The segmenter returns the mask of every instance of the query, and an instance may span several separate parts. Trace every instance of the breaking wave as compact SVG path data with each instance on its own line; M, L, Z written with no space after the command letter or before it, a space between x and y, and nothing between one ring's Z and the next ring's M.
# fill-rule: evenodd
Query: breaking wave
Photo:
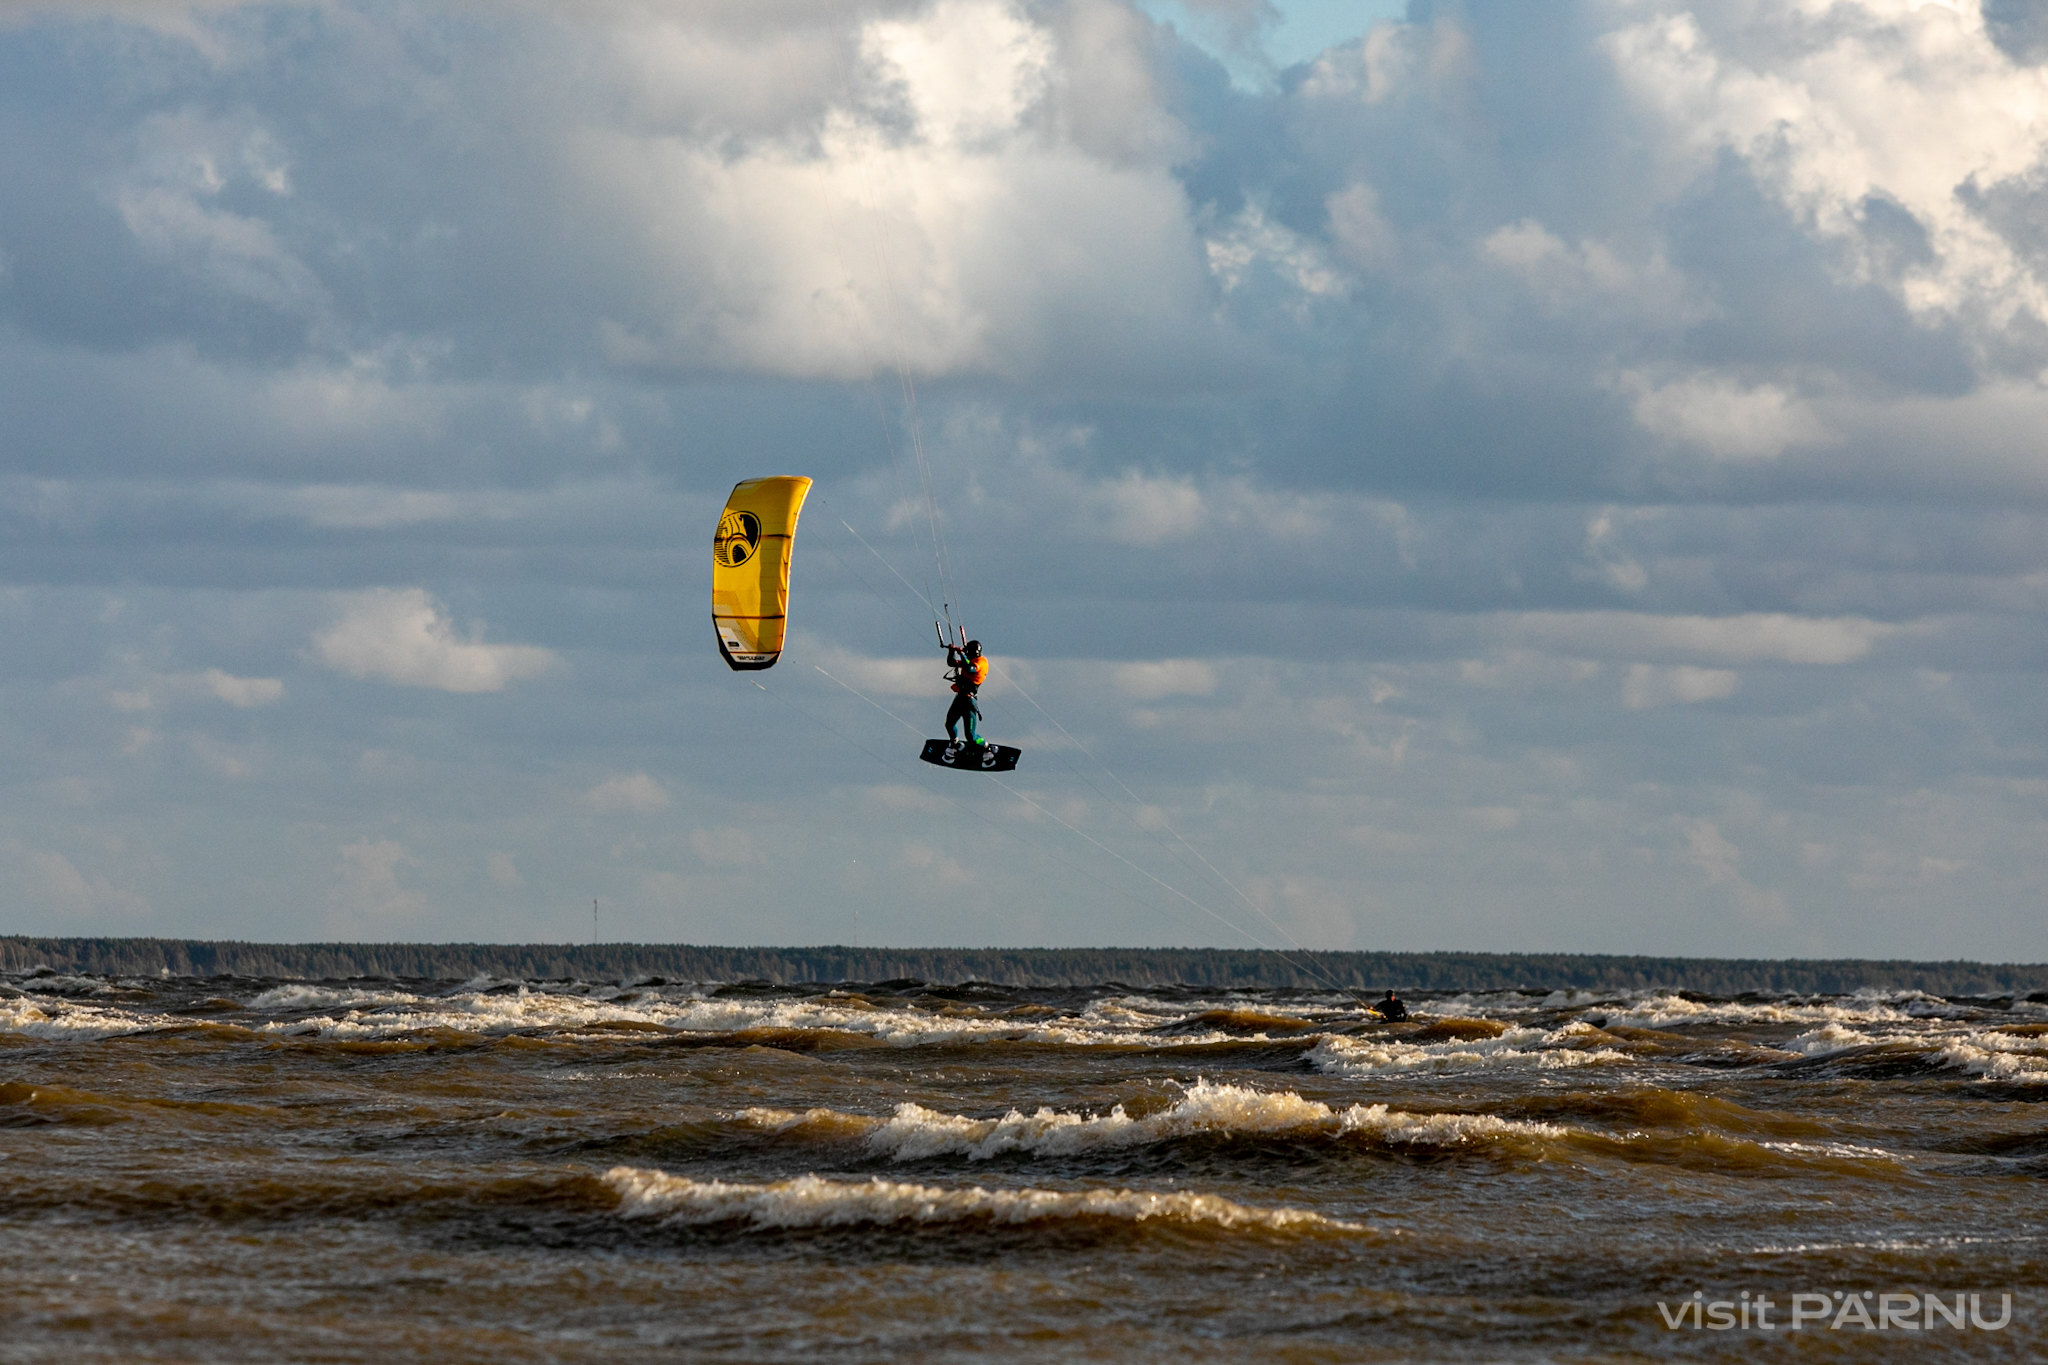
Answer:
M409 992L345 987L340 988L300 983L288 983L262 992L248 1001L246 1007L253 1011L273 1011L282 1012L335 1009L340 1008L357 1010L417 1004L421 998Z
M1912 991L1887 995L1861 995L1821 1001L1698 1001L1667 993L1654 994L1605 1009L1590 1009L1581 1017L1602 1027L1621 1026L1656 1028L1691 1025L1751 1026L1797 1024L1858 1024L1899 1023L1956 1016L1962 1011L1941 1000Z
M2048 1039L2034 1034L1972 1029L1943 1033L1863 1031L1831 1023L1779 1044L1781 1049L1820 1064L1834 1063L1865 1068L1919 1066L1929 1071L1944 1070L1956 1071L1989 1082L2027 1085L2048 1084Z
M1324 1000L1185 993L1176 999L1127 990L1069 995L947 991L907 996L876 988L833 987L804 993L663 982L536 982L480 977L442 989L410 981L248 982L243 1000L185 995L155 982L48 973L0 982L0 1035L82 1043L124 1036L223 1029L264 1037L355 1043L406 1043L419 1038L635 1034L652 1043L824 1053L854 1048L1007 1045L1176 1051L1229 1067L1264 1049L1275 1066L1297 1057L1317 1072L1342 1078L1533 1074L1601 1067L1639 1076L1661 1062L1683 1062L1725 1070L1756 1066L1829 1070L1878 1080L1944 1073L1959 1080L2023 1086L2048 1085L2048 1030L2040 1001L1946 1001L1908 991L1828 997L1702 1000L1667 991L1470 994L1446 999L1408 1024L1367 1021ZM998 1124L967 1143L993 1151L1005 1144L1148 1142L1150 1126L1179 1124L1209 1132L1343 1126L1335 1114L1279 1116L1272 1097L1249 1091L1238 1097L1197 1087L1165 1113L1084 1115L1042 1111L998 1120L962 1119L925 1111L896 1120L907 1152L947 1124Z
M978 1162L1013 1156L1055 1160L1156 1148L1190 1140L1358 1144L1368 1148L1417 1154L1479 1148L1548 1157L1570 1152L1578 1159L1608 1158L1641 1163L1757 1169L1908 1161L1902 1154L1870 1144L1808 1139L1744 1137L1717 1129L1709 1105L1668 1103L1660 1117L1643 1114L1621 1131L1480 1113L1403 1111L1379 1103L1336 1107L1288 1091L1274 1092L1199 1081L1170 1107L1133 1117L1122 1105L1094 1115L1044 1107L984 1119L944 1113L913 1103L900 1104L887 1118L824 1109L794 1111L754 1107L733 1116L746 1127L805 1142L857 1144L867 1157L899 1163L952 1158Z
M2027 1085L2048 1085L2048 1049L2041 1038L2018 1038L1993 1031L1949 1043L1935 1055L1948 1068L1979 1077L1985 1081Z
M985 1160L1011 1154L1053 1157L1075 1156L1097 1151L1137 1148L1196 1137L1324 1139L1363 1137L1388 1146L1447 1147L1512 1136L1559 1137L1567 1130L1550 1124L1463 1113L1413 1113L1374 1103L1339 1109L1290 1091L1276 1092L1202 1081L1189 1086L1173 1106L1134 1117L1121 1104L1098 1116L1048 1108L981 1119L942 1113L914 1103L900 1104L886 1120L817 1109L801 1113L768 1109L744 1110L738 1118L754 1127L824 1139L859 1137L869 1154L899 1162L949 1157Z
M603 1180L619 1193L621 1216L695 1225L739 1224L758 1229L817 1229L838 1227L983 1223L1013 1225L1060 1222L1161 1223L1218 1228L1345 1233L1365 1231L1360 1225L1295 1208L1254 1208L1213 1195L1187 1191L1083 1190L948 1188L873 1179L863 1182L838 1181L810 1174L765 1184L694 1180L654 1170L623 1166L608 1171Z
M436 1029L487 1034L554 1029L642 1028L697 1035L737 1034L765 1030L854 1034L891 1046L1004 1041L1069 1046L1123 1045L1156 1048L1239 1042L1267 1036L1226 1013L1188 1026L1186 1007L1134 997L1099 999L1076 1011L1052 1011L1039 1006L985 1007L953 1003L913 1006L872 1002L856 992L835 991L800 999L753 1000L617 988L588 994L535 990L522 983L473 983L443 996L304 985L275 987L249 1002L250 1010L290 1013L321 1011L262 1023L263 1030L281 1035L363 1040ZM1290 1037L1314 1026L1310 1019L1270 1014L1270 1026Z
M0 999L0 1031L56 1041L86 1041L193 1026L193 1020L173 1016L67 1001L22 998Z
M1494 1037L1451 1038L1433 1042L1411 1042L1388 1036L1326 1036L1305 1057L1320 1072L1342 1076L1397 1072L1456 1072L1503 1068L1553 1069L1630 1062L1629 1053L1599 1044L1604 1036L1588 1024L1576 1021L1559 1029L1509 1028Z

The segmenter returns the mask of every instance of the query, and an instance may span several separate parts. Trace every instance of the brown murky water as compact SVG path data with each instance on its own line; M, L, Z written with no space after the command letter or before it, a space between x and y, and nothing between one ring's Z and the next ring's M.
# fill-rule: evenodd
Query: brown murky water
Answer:
M726 984L102 979L45 975L0 982L0 1360L1202 1360L2043 1359L2048 1348L2048 1004L1903 996L1710 1000L1658 994L1412 997L1413 1022L1373 1023L1345 998L1308 992Z

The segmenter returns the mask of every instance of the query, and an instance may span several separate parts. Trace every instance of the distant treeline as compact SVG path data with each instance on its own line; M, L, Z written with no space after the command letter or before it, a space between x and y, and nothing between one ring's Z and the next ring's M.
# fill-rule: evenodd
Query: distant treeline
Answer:
M456 981L474 978L625 980L655 976L683 981L878 982L907 978L951 984L975 979L1030 987L1111 983L1218 987L1342 985L1363 990L1617 989L1654 987L1728 996L1750 992L1835 994L1865 989L1916 989L1939 995L2003 996L2048 991L2048 964L1834 960L1721 959L1565 954L1338 952L1288 953L1226 949L951 949L718 947L664 944L553 945L364 943L261 944L236 941L0 936L0 971L52 970L121 976L190 975L302 979L403 978Z

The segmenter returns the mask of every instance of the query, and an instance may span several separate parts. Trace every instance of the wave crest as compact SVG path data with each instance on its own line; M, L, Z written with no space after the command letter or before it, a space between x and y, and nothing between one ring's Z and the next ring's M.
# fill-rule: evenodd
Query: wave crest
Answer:
M1344 1076L1394 1072L1454 1072L1501 1068L1551 1069L1631 1061L1628 1054L1613 1048L1587 1046L1601 1035L1589 1025L1576 1021L1559 1029L1511 1028L1492 1038L1460 1038L1428 1043L1409 1042L1379 1035L1325 1037L1306 1054L1306 1060L1325 1074Z
M621 1216L696 1225L736 1223L759 1229L802 1229L901 1224L938 1225L979 1222L1011 1225L1066 1221L1159 1222L1227 1229L1339 1232L1362 1232L1364 1227L1298 1208L1252 1208L1217 1196L1189 1191L1151 1192L1122 1189L1082 1190L947 1188L873 1179L863 1182L837 1181L810 1174L766 1184L694 1180L653 1170L621 1166L608 1171L602 1179L619 1193Z
M90 1041L161 1030L193 1027L195 1020L54 999L33 1000L24 998L0 999L0 1033L12 1033L54 1041Z
M1121 1104L1098 1116L1043 1107L1029 1114L1015 1110L998 1117L980 1119L934 1111L916 1103L902 1103L887 1119L865 1118L822 1109L803 1112L751 1109L738 1116L744 1121L781 1132L825 1139L860 1136L870 1154L898 1162L950 1157L985 1160L1012 1154L1058 1157L1144 1147L1189 1138L1244 1138L1337 1139L1362 1136L1390 1146L1454 1146L1477 1140L1516 1136L1547 1138L1565 1135L1565 1129L1549 1124L1462 1113L1422 1114L1390 1109L1386 1104L1354 1105L1340 1109L1289 1091L1275 1092L1198 1080L1169 1108L1134 1117Z

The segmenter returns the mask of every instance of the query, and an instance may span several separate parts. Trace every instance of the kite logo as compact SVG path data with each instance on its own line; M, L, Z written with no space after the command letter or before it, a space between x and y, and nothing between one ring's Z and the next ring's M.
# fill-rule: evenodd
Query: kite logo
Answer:
M761 520L752 512L727 510L722 517L714 539L714 558L719 565L730 568L737 568L748 562L755 553L762 536Z

